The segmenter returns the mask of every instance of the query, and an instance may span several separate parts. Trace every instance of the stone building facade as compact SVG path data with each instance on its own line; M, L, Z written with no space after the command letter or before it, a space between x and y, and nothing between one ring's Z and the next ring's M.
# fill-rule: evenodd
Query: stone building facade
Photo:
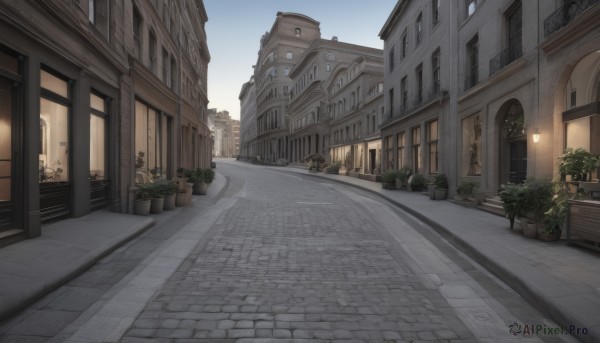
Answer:
M256 113L257 109L256 104L256 87L254 81L254 77L251 77L250 80L243 85L239 95L240 103L240 154L242 158L247 159L257 155L256 142L257 133L256 120Z
M214 137L213 156L216 157L236 157L239 153L240 122L231 118L227 110L217 112L217 109L209 109L209 121L210 129Z
M424 2L399 1L379 34L385 42L386 73L385 86L386 115L393 116L382 125L382 138L401 141L398 135L404 132L403 144L397 143L384 158L384 168L392 168L391 160L398 158L390 155L404 147L403 162L429 176L442 172L448 175L452 192L461 181L473 181L479 184L482 192L487 195L497 194L500 185L509 182L518 183L529 177L558 178L557 160L566 147L582 147L598 155L600 130L597 107L599 32L600 5L595 1L534 2L515 0L492 1L458 0L450 2L436 0ZM411 111L403 111L405 98L418 100L420 90L436 84L435 69L440 74L438 96ZM404 35L408 36L409 58L403 59ZM406 74L407 88L402 86ZM431 163L437 154L437 164ZM418 82L421 74L423 87ZM420 31L422 36L416 45ZM403 96L408 88L408 97ZM420 139L413 139L419 133Z
M286 13L278 12L276 19L270 31L265 33L261 39L257 62L255 66L254 75L256 91L257 112L256 116L257 128L257 155L260 160L274 162L281 158L289 159L288 151L289 143L287 139L289 123L286 110L290 92L295 85L288 75L292 69L311 42L320 37L319 23L313 19L297 13Z
M207 65L210 59L204 27L207 17L202 0L174 2L161 1L107 0L30 1L0 1L0 114L0 138L2 145L0 156L0 245L43 234L43 223L70 217L80 217L96 209L105 208L120 212L129 212L134 200L134 187L141 169L157 178L170 178L178 166L210 166L211 139L205 117Z

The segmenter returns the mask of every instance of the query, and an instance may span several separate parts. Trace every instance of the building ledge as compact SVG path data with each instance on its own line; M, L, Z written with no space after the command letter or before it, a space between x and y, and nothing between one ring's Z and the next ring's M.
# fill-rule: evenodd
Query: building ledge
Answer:
M545 41L538 45L538 48L543 50L548 55L552 55L571 43L577 42L581 37L597 28L600 24L600 5L596 5L591 7L566 25L550 35Z
M499 70L483 81L478 83L464 92L462 95L457 98L457 102L460 103L468 99L486 89L490 86L500 81L513 75L522 69L523 69L526 64L527 66L528 60L523 57L520 57L508 65L503 68Z

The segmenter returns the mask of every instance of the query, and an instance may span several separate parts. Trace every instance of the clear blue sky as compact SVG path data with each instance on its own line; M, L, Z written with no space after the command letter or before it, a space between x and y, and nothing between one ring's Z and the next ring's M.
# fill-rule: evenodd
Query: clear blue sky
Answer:
M240 105L238 97L243 83L247 82L253 73L252 65L256 63L260 39L263 34L271 29L278 11L302 13L320 22L321 37L327 39L337 36L340 41L382 49L384 44L377 35L396 3L397 0L204 0L209 19L206 25L208 44L211 56L208 74L208 86L209 108L216 108L220 110L228 110L233 118L239 119Z

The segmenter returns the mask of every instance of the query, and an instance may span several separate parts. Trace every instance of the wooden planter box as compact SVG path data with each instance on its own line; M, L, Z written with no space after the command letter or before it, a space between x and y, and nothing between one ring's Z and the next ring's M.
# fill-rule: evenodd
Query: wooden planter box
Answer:
M600 201L588 200L569 200L567 206L568 206L567 227L567 242L577 244L600 251L600 226L597 224L600 223Z

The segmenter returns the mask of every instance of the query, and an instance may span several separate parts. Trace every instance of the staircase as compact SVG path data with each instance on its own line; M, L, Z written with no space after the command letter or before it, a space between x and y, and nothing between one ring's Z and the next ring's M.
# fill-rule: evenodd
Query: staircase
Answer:
M505 214L500 197L496 196L492 196L484 199L482 203L477 207L480 209L490 213L498 215L503 217L506 215Z

